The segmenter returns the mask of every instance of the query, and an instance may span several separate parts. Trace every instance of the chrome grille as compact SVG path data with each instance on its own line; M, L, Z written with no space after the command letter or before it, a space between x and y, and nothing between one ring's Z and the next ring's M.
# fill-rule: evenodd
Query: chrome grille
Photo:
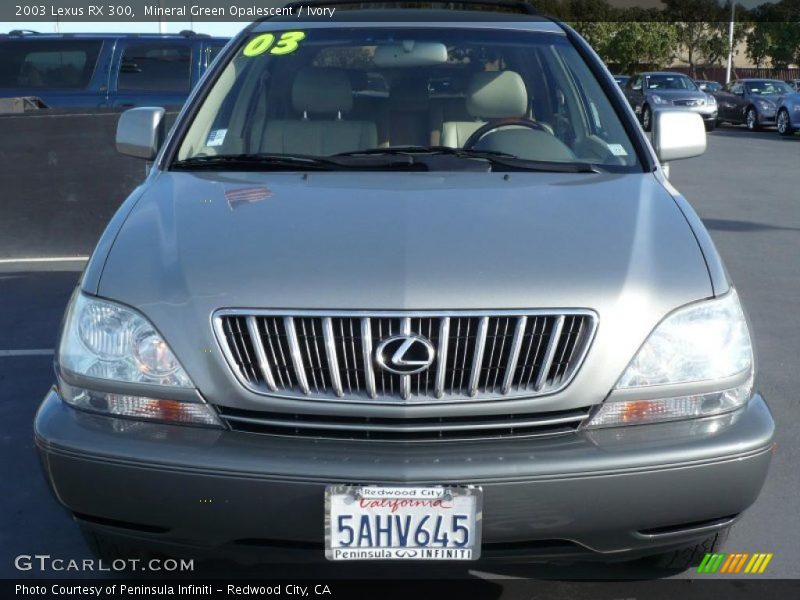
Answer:
M566 386L579 368L593 337L597 321L593 312L585 310L421 313L378 312L374 313L247 310L226 310L217 311L214 317L216 334L230 367L240 382L251 391L262 394L313 399L395 403L435 403L527 397L553 393ZM411 375L399 375L385 370L374 360L374 350L383 339L399 334L414 334L426 337L436 350L435 359L425 371Z
M328 415L314 415L242 410L226 407L218 407L221 416L233 431L274 435L336 439L388 441L452 441L468 439L480 439L552 436L573 433L589 415L590 407L571 410L525 414L449 417L395 418L377 417L348 417Z

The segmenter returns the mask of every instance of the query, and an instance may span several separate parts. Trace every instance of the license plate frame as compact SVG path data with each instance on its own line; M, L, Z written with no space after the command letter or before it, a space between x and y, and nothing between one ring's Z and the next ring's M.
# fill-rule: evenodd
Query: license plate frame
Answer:
M482 534L483 491L480 486L438 485L426 485L412 486L384 484L335 484L326 486L324 507L325 557L329 560L339 562L371 560L474 561L480 558ZM414 513L435 517L431 525L442 524L449 515L453 526L453 513L446 513L448 509L463 510L465 506L471 508L468 518L470 543L462 548L452 546L432 545L420 546L416 544L400 546L373 545L367 546L332 546L339 533L333 534L334 517L340 515L342 507L349 502L354 504L362 499L366 501L377 500L413 500L427 500L428 504L421 506L400 506L394 511L383 503L379 506L355 506L353 512L359 515L393 514L405 517L410 514L413 523ZM442 501L438 506L432 503L437 499ZM408 536L413 543L413 532ZM399 524L395 523L395 532Z

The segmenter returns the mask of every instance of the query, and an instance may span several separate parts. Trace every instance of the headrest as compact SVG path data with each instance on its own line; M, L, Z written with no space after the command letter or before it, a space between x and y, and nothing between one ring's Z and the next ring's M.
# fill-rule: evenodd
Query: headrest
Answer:
M299 71L295 77L292 89L292 105L296 112L303 113L316 114L346 112L352 109L353 102L351 82L346 71L342 69L309 67Z
M492 119L514 117L524 117L528 111L528 95L523 79L519 74L513 71L487 71L476 73L471 79L467 88L466 107L471 116Z
M429 105L429 95L428 82L427 78L416 78L412 77L399 80L392 83L389 98L390 107L395 110L406 111L412 111L427 110Z

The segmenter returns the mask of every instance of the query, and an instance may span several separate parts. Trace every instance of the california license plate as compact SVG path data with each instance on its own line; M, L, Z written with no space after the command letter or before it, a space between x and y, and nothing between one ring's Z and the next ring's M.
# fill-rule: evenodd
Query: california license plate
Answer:
M325 501L325 515L326 557L330 560L474 560L480 556L481 533L482 490L477 487L435 486L429 487L332 485L326 488Z

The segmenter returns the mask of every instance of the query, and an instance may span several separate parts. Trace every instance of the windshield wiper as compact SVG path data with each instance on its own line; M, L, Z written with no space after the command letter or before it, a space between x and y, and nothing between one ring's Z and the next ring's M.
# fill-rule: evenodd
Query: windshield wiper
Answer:
M340 157L385 155L390 156L404 156L417 157L446 155L469 159L482 159L488 161L492 166L492 170L510 170L548 172L567 173L602 173L596 165L590 163L530 160L519 157L513 154L498 151L473 149L454 148L446 146L394 146L396 147L377 148L336 154L334 158Z
M410 168L425 169L424 165L415 166L412 157L383 158L377 157L325 157L291 154L251 153L210 156L197 156L173 162L172 168L182 170L223 170L258 171L289 170L293 171L314 170L382 169L406 169Z

